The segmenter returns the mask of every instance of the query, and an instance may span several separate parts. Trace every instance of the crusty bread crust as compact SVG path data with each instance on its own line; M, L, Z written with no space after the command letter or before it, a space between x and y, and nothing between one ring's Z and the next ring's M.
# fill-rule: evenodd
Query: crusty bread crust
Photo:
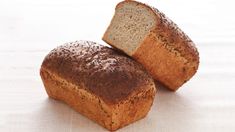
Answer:
M41 67L40 74L49 97L63 101L80 113L101 125L109 130L116 130L146 116L152 105L156 91L154 83L151 77L142 69L140 65L124 55L114 51L112 49L101 46L97 48L98 45L93 42L84 42L80 41L58 47L51 52L45 59ZM126 84L124 80L120 80L120 76L126 76L123 74L116 73L109 78L102 78L103 74L96 74L97 79L96 80L96 84L92 84L92 79L95 79L90 76L85 76L92 73L87 71L95 72L95 70L91 67L85 71L83 68L79 69L77 63L82 66L85 62L87 65L89 61L83 62L80 61L92 57L93 60L106 60L101 56L105 54L106 59L114 58L117 59L118 67L125 71L126 74L130 74L131 78L126 78L127 81L131 82L132 78L142 78L134 80L139 82L132 89L130 85L123 85ZM118 94L123 93L122 96L115 96L111 97L101 90L108 90L104 79L106 79L106 83L112 80L117 80L119 84L113 83L114 85L109 84L109 90L110 94ZM109 70L112 68L117 68L113 65L106 65L101 73L112 74ZM127 65L137 68L132 71ZM99 68L99 63L95 63L92 67L98 66ZM82 50L77 49L82 45L84 46ZM124 61L122 57L126 58L131 61ZM93 57L93 53L99 57ZM90 84L85 82L90 80ZM121 84L122 88L117 87ZM93 89L100 89L101 91L95 90ZM82 82L78 80L82 78ZM89 51L84 49L89 48ZM100 84L104 87L99 87ZM82 51L82 54L78 53ZM126 65L123 68L122 65Z
M176 57L176 54L173 52L169 52L166 48L162 46L160 42L154 41L154 37L150 36L146 39L145 40L133 55L133 59L134 58L144 65L146 68L152 75L155 79L161 82L166 86L172 90L176 90L188 80L196 73L197 68L185 60L185 58L180 57Z
M180 29L179 29L177 25L168 18L161 12L155 8L142 3L135 1L128 0L121 2L116 6L116 10L124 5L124 4L133 3L144 8L149 9L150 13L154 15L157 23L150 31L148 35L146 35L144 40L140 43L138 48L132 54L128 54L143 65L155 79L161 82L165 85L172 90L176 90L193 76L196 72L198 68L199 64L199 54L194 44L190 38ZM103 37L103 40L112 46L117 47L114 43L107 39L108 37L107 30Z
M116 51L108 47L100 45L94 42L88 41L75 41L77 42L68 43L58 47L51 51L45 58L43 62L42 67L47 69L54 73L56 73L60 76L70 81L74 84L78 85L82 84L86 86L86 90L92 93L101 97L108 103L114 103L120 101L129 95L133 91L139 90L139 86L143 86L152 82L152 78L141 65L124 54Z

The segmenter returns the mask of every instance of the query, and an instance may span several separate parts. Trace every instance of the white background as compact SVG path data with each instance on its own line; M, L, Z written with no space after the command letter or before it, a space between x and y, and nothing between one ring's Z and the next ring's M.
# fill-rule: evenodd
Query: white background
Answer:
M105 129L79 114L63 103L48 98L41 81L39 74L39 69L44 56L53 48L63 43L78 40L91 40L104 44L101 38L113 15L115 6L119 0L49 0L1 0L0 3L0 132L62 132L105 131ZM195 76L186 84L179 89L176 93L160 88L151 110L146 118L124 128L119 131L135 132L139 131L154 132L173 132L220 131L227 132L235 130L235 5L233 1L223 0L197 0L193 1L187 0L141 0L158 8L179 25L193 40L196 44L200 53L200 65L199 70Z

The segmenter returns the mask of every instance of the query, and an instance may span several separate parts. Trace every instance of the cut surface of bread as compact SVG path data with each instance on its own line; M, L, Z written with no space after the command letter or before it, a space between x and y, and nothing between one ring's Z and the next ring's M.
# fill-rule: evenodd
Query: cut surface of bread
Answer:
M119 48L124 51L129 55L132 55L141 42L143 41L145 36L146 36L156 23L155 21L155 17L152 13L151 15L148 8L136 8L136 4L121 4L116 8L118 8L116 11L111 24L108 31L107 32L107 36L112 42L116 44L116 43L119 45L113 45L118 48Z
M75 42L66 44L58 47L50 52L43 61L40 72L45 88L49 97L63 101L80 113L104 127L112 131L127 125L140 119L146 116L152 105L156 91L153 80L141 65L123 54L112 49L95 43L90 41L77 41Z
M103 37L103 40L112 46L121 50L142 64L149 72L154 78L162 83L172 90L176 90L193 76L196 72L198 68L199 62L199 55L197 50L194 44L190 38L173 22L162 13L155 8L149 6L145 4L135 1L128 0L119 3L116 7L114 16Z

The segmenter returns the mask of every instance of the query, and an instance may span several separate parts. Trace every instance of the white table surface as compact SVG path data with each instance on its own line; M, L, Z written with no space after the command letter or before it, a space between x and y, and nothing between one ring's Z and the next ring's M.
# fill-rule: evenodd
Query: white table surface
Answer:
M98 1L92 0L81 1L77 0L1 0L0 3L0 132L90 132L98 132L105 131L105 129L79 114L63 103L48 98L39 75L39 69L44 56L53 48L63 43L78 40L92 40L104 44L101 38L114 12L114 7L119 0L102 0ZM150 1L144 0L142 1L156 6L179 25L195 42L200 53L200 65L199 70L195 76L186 84L176 92L170 92L164 88L160 88L155 99L153 107L146 118L119 130L121 132L127 131L128 132L190 132L214 132L218 131L227 132L235 131L235 9L233 1L205 0L190 1L188 0L160 0Z

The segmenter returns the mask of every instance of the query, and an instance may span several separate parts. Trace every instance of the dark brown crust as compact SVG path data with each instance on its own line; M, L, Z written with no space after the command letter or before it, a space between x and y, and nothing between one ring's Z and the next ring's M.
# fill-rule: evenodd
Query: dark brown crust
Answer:
M98 44L94 42L88 41L77 41L72 43L68 43L57 48L51 51L46 57L43 62L42 67L47 70L54 74L59 76L72 83L76 85L81 86L90 92L97 96L102 98L106 102L115 103L119 101L127 98L133 91L137 91L144 87L143 86L151 84L153 82L152 78L148 75L143 67L138 63L131 59L125 55L110 48Z
M117 3L116 9L120 6L121 6L127 2L133 2L146 7L150 9L156 16L157 22L156 28L155 28L150 32L153 32L156 36L156 38L161 40L165 45L169 45L168 46L172 51L179 52L181 56L185 58L189 61L192 62L196 62L194 63L199 64L199 53L193 41L179 28L177 24L175 24L172 20L165 16L165 14L161 12L156 8L147 4L139 2L132 0L126 0L122 2L121 1L118 5Z
M147 7L156 17L157 25L153 28L149 34L140 45L132 55L132 57L142 64L143 64L146 69L150 72L153 77L161 82L173 90L177 90L180 86L190 79L196 72L198 68L199 64L199 54L195 45L189 37L172 21L168 18L161 12L155 8L145 4L136 1L128 0L125 1L121 2L116 6L116 10L117 9L124 4L128 2L133 2L137 5ZM112 45L112 43L107 41L104 36L103 40Z
M158 17L157 23L158 21L158 23L155 29L151 31L154 32L156 36L157 34L156 38L160 40L172 50L172 52L176 52L180 53L180 56L185 58L188 62L189 63L195 63L198 67L199 61L199 54L195 45L191 39L172 21L161 12L155 8L153 6L152 9Z

